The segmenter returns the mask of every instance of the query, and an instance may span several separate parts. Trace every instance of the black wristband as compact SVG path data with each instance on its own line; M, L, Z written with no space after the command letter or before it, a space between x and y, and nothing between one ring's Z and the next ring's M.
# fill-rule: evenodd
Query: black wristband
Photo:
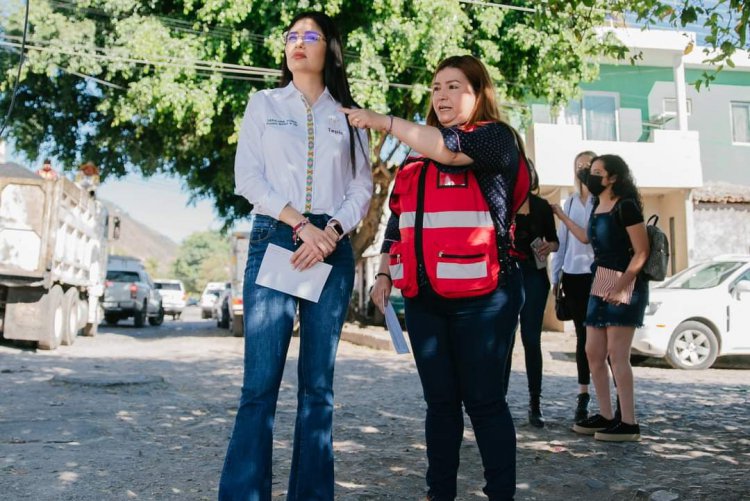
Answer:
M380 272L375 275L376 280L378 276L384 276L388 278L388 279L391 284L393 283L391 275L387 273L383 272Z

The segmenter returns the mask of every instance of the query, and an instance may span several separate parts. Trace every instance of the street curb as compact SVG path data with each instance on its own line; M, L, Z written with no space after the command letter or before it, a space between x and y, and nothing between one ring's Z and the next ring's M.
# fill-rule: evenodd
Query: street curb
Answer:
M393 351L394 349L389 335L386 330L379 326L374 326L367 328L360 328L355 325L347 324L342 328L341 340L357 345L379 350Z

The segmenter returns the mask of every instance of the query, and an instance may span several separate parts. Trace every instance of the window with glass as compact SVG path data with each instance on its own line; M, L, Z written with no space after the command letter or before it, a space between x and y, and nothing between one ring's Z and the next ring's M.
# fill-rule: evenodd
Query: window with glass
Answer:
M736 143L750 143L750 102L731 102L731 109L732 135L732 141Z
M617 101L615 95L595 94L585 94L583 98L583 115L584 121L585 139L590 140L599 140L618 141L617 114Z
M564 111L563 119L565 124L582 126L585 140L619 141L618 112L618 106L617 95L602 93L585 93L582 100L574 100L569 102Z
M680 273L664 284L664 287L672 289L704 289L718 286L738 270L744 263L740 262L724 261L698 265L688 269Z
M671 116L677 116L677 100L674 98L663 98L663 114ZM692 100L687 98L686 103L687 115L691 115L692 111Z

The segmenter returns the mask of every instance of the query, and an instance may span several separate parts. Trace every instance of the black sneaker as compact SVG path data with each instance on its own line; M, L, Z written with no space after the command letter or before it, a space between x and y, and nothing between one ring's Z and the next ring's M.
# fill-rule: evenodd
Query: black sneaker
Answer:
M612 427L617 422L605 418L599 414L595 414L573 425L573 431L580 434L593 435L598 432Z
M595 432L594 438L597 440L615 442L624 442L641 441L640 428L638 424L629 424L621 421L604 430Z

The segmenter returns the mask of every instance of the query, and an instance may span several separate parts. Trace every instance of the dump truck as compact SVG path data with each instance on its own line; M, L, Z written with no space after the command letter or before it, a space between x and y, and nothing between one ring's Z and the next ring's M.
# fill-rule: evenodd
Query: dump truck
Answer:
M105 207L86 190L64 177L48 181L18 164L0 164L0 329L5 339L35 342L40 349L53 350L61 344L71 345L78 335L95 336L101 315L100 300L103 294L108 252L108 238L119 235L119 219L109 216Z

